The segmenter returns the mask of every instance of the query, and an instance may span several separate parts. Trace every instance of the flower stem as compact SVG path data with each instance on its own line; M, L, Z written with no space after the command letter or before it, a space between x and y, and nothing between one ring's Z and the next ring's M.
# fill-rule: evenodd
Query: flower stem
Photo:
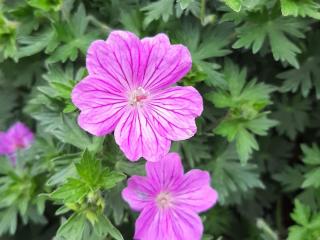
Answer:
M200 19L202 23L204 22L206 11L206 0L201 0L200 7Z
M88 18L89 21L93 23L92 24L98 27L103 29L104 32L108 32L108 33L112 31L112 28L111 28L107 25L98 20L97 18L92 15L89 15Z
M276 224L278 232L280 235L283 231L282 220L282 198L279 198L277 202L276 209Z

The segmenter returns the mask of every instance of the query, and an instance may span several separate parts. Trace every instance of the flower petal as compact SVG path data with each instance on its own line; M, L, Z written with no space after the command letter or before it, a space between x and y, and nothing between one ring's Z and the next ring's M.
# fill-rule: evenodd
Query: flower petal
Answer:
M203 225L200 217L195 213L194 212L187 209L176 209L176 208L171 211L172 213L171 221L172 225L173 233L175 237L171 239L184 240L201 240L201 239L203 232Z
M143 210L136 221L135 226L135 232L134 239L139 240L151 240L162 239L157 235L157 231L154 231L154 225L156 225L160 226L159 217L158 211L155 205L149 204Z
M178 209L158 210L155 206L149 205L142 211L139 217L136 222L136 226L134 239L141 240L159 240L157 239L166 240L200 240L202 235L203 230L203 226L200 217L196 214L190 211L185 211Z
M195 122L195 117L200 116L203 110L203 101L201 96L195 88L191 87L184 87L176 86L160 91L155 95L153 95L148 105L148 107L152 112L154 124L159 128L164 136L169 139L178 141L187 139L191 137L196 133L197 129Z
M147 178L148 177L152 180L155 185L162 189L168 190L168 191L173 187L176 182L180 181L183 176L184 169L183 168L180 157L177 153L169 153L164 157L163 157L161 161L157 162L147 162L146 165Z
M34 140L34 136L30 129L27 126L20 122L17 122L9 128L6 135L7 139L9 139L14 146L12 146L12 150L15 151L20 148L25 148L30 147Z
M192 65L192 61L191 56L189 50L185 46L181 45L171 45L168 37L164 34L159 34L154 37L150 38L145 38L141 40L147 60L142 85L143 88L150 91L156 91L160 89L165 88L177 82L190 70Z
M88 50L87 59L87 68L90 74L102 76L116 82L124 88L127 89L132 89L137 86L138 81L143 75L146 59L143 54L144 54L139 38L132 33L124 31L112 31L106 41L99 40L92 43Z
M128 103L121 89L119 89L111 82L105 79L102 79L97 76L89 76L77 84L72 93L72 101L81 111L78 120L79 126L94 135L101 136L105 135L113 131L116 125L123 114Z
M174 200L176 205L182 208L188 208L194 211L198 212L202 212L207 210L213 206L217 202L218 198L218 194L214 189L210 187L210 176L208 172L200 170L194 169L185 174L181 182L176 185L176 189L174 191Z
M140 211L149 203L154 200L154 194L156 190L153 185L148 178L139 176L133 176L128 179L128 186L122 190L122 198L129 204L132 209L136 211Z
M129 110L127 110L116 127L114 135L117 143L130 161L135 161L142 157L149 161L158 161L166 154L167 154L170 148L170 141L159 134L157 129L152 124L150 117L146 111L142 108L138 108Z

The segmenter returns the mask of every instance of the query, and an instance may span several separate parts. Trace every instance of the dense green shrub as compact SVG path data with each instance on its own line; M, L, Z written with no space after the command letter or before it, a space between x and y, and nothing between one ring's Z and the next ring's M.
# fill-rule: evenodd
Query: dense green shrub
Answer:
M320 89L320 2L316 0L111 0L0 0L0 130L4 131L17 120L27 123L36 133L36 142L30 149L20 152L17 157L18 164L14 168L4 156L0 156L0 234L6 239L65 239L71 240L132 239L136 214L132 212L121 198L120 192L124 188L126 175L144 175L144 161L129 162L115 143L112 136L94 137L79 128L76 119L78 112L71 101L70 94L76 83L86 76L85 59L88 46L94 39L105 39L113 29L122 29L133 32L140 37L151 36L161 32L167 33L172 42L185 44L192 54L193 68L179 84L195 86L204 98L204 113L197 120L198 132L192 139L173 143L172 150L181 153L185 169L198 168L209 171L212 176L212 186L219 192L219 204L209 211L201 215L205 228L204 240L230 239L239 240L261 239L266 240L320 240Z

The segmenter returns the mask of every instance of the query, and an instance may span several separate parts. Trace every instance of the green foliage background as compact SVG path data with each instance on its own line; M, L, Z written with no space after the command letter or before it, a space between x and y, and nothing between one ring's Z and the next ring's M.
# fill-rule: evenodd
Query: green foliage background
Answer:
M185 169L200 168L212 173L212 185L218 190L220 198L219 203L215 208L201 215L205 228L204 240L315 240L320 238L320 24L320 0L118 0L0 0L0 130L4 130L16 120L25 121L36 133L37 141L31 149L19 153L17 165L14 169L4 157L0 157L0 239L39 239L73 240L132 239L134 224L137 214L132 212L121 199L120 193L125 184L126 175L144 174L144 159L135 164L127 161L114 142L113 137L99 138L88 135L76 125L77 111L70 101L70 93L74 85L86 75L85 56L88 45L95 39L105 39L112 29L124 29L133 32L142 37L164 32L168 34L172 42L185 44L192 54L193 64L192 70L179 84L195 86L205 99L205 111L198 121L198 134L190 140L175 143L172 148L183 156Z

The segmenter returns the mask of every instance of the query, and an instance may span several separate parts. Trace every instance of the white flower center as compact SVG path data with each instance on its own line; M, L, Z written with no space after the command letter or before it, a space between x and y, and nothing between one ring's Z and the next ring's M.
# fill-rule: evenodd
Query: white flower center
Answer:
M157 195L156 200L157 206L160 208L167 208L171 206L172 204L172 197L170 193L166 192L161 192Z
M130 105L135 106L142 106L145 101L148 97L149 96L149 92L148 92L141 87L138 88L132 91L129 97L129 101Z

